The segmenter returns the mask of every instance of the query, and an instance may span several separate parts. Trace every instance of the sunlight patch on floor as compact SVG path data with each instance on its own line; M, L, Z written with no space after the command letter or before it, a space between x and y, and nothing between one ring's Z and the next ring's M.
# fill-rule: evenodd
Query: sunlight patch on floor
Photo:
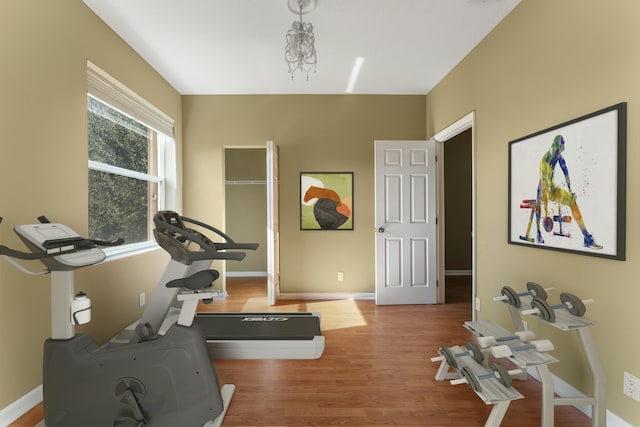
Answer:
M258 297L254 298L249 298L243 307L241 312L312 312L321 314L321 328L323 331L365 326L367 323L361 313L355 301L350 299L292 303L293 304L283 304L282 301L276 306L270 306L265 310L267 303L267 297Z
M316 302L306 304L308 311L321 313L321 329L324 331L366 326L367 324L355 301L350 300L340 300Z

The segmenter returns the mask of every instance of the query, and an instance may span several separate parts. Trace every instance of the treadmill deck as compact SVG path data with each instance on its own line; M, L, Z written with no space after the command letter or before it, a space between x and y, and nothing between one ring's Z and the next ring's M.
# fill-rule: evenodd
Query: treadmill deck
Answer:
M268 312L264 313L198 313L194 321L201 329L206 340L213 359L319 359L324 351L324 338L321 334L320 325L320 316L315 313L307 313L299 312L287 313Z

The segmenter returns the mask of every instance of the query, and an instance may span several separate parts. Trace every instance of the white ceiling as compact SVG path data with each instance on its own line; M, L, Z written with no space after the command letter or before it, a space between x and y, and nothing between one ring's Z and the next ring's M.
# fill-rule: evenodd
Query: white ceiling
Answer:
M318 0L315 9L303 16L303 21L313 23L318 62L316 74L310 73L308 82L303 74L297 73L292 82L284 58L285 34L298 17L288 10L287 0L83 0L95 13L182 94L340 94L345 92L355 57L365 57L364 63L353 94L426 94L498 24L521 0Z

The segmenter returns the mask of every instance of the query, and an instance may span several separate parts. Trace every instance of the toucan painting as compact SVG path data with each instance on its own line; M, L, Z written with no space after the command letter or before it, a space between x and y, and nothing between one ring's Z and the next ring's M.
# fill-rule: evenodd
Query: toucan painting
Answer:
M352 173L319 173L315 174L303 173L301 177L301 194L302 198L301 229L337 230L342 229L353 229L352 212Z

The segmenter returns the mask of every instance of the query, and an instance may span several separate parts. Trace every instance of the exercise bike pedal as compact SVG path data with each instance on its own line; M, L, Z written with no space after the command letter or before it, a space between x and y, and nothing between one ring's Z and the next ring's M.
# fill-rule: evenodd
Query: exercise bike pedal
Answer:
M152 325L149 323L142 324L138 324L135 328L135 332L139 338L138 342L141 343L146 342L153 341L159 338L159 336L153 329Z

